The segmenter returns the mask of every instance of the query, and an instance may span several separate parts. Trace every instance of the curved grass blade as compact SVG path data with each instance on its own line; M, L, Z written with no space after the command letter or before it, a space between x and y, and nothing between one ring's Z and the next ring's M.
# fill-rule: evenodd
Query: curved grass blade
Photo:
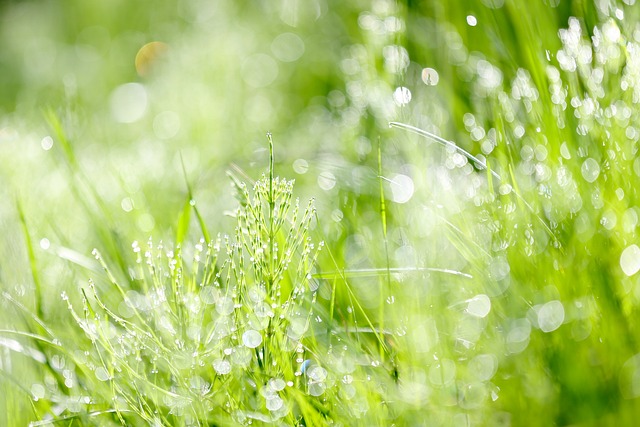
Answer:
M491 174L499 180L502 181L501 176L494 171L489 169L486 163L460 147L455 143L439 136L424 130L404 123L396 122L390 122L389 126L406 130L415 134L419 135L437 142L444 146L452 148L477 164L484 170L488 170Z
M313 274L313 278L322 279L351 278L370 277L382 276L391 273L404 273L431 272L455 275L471 279L474 277L469 274L454 270L440 268L426 267L412 267L390 268L376 268L352 270L333 271Z

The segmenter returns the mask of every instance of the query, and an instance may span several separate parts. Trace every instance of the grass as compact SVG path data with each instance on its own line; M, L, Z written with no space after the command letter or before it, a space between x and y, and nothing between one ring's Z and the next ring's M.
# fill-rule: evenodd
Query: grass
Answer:
M268 5L242 12L234 2L220 2L213 11L191 0L157 7L152 15L144 2L105 9L67 8L53 1L42 11L32 2L3 3L0 65L8 79L0 85L0 128L2 217L0 345L0 425L506 425L632 425L638 414L638 288L638 130L640 74L637 9L627 2L568 1L528 4L508 0L476 2L316 2L319 7ZM136 76L134 53L156 39L170 47ZM31 21L41 23L31 32L24 30Z

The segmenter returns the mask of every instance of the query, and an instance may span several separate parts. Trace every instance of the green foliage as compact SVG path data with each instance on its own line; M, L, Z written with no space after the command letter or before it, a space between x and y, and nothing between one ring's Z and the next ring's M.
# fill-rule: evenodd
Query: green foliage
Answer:
M1 285L0 318L0 425L45 425L54 419L63 425L210 425L279 423L289 425L629 425L637 420L640 370L638 207L640 83L639 10L634 0L354 2L328 0L261 2L179 0L155 2L5 2L0 5L0 177ZM278 137L278 162L261 137L268 128ZM291 181L274 177L274 171L296 179L296 194L315 203L298 205ZM127 249L130 241L151 237L150 244ZM255 349L244 345L246 333L260 339ZM74 311L63 310L62 292ZM85 256L100 247L100 260ZM268 163L270 174L255 181ZM225 171L235 186L234 200Z

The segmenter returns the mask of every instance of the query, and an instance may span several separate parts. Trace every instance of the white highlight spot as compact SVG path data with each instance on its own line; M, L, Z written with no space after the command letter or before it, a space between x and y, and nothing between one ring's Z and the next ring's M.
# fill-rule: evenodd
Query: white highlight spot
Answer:
M561 302L557 300L553 300L543 305L538 312L538 325L542 331L546 333L551 332L559 328L563 323L565 316L564 308Z
M309 166L308 162L304 159L299 158L301 159L296 159L293 163L293 168L295 172L299 174L303 174L307 172L309 168Z
M430 85L433 86L437 85L439 81L439 75L438 73L435 69L431 68L425 68L422 70L422 74L421 76L422 80L426 85Z
M435 363L430 367L428 376L431 383L436 386L442 386L447 385L453 382L455 378L456 372L456 367L455 362L449 359L444 359Z
M271 397L266 399L266 406L269 411L276 411L282 408L284 402L278 395Z
M156 136L161 139L169 139L177 135L180 129L181 125L181 121L179 115L172 111L165 111L158 114L155 118L153 124L153 129Z
M96 368L95 373L96 376L99 381L106 381L110 379L110 376L107 370L103 367L100 367Z
M404 87L399 87L397 88L396 88L393 94L393 98L395 102L398 106L402 106L406 105L411 101L412 97L411 91L408 88Z
M498 361L497 357L493 354L480 354L472 359L469 364L469 370L475 375L478 380L483 381L488 381L494 376L497 371L498 367Z
M112 93L110 99L110 106L112 115L117 122L124 123L133 123L141 119L146 112L148 104L148 98L146 90L142 84L136 83L126 83L116 88Z
M412 197L414 193L414 185L413 181L409 176L402 174L397 174L392 178L390 187L393 201L402 204L408 202Z
M45 387L41 384L36 383L32 385L31 390L34 400L38 400L44 398L45 396L45 391L46 393Z
M600 171L600 167L598 163L595 159L591 158L587 158L583 163L581 167L581 173L583 177L587 182L592 183L598 178Z
M220 375L225 375L231 372L231 364L227 360L221 359L216 359L212 364L215 371Z
M489 313L491 309L491 301L488 296L483 294L479 294L472 298L467 301L468 303L466 311L469 314L473 316L482 318L486 317Z
M334 188L336 184L336 178L334 174L328 171L323 171L325 172L321 172L317 179L317 182L320 188L326 191L330 190Z
M291 33L282 33L274 39L271 45L271 50L275 57L281 61L286 62L293 62L299 59L305 53L305 45L303 40L298 35Z
M42 238L39 243L42 250L48 250L50 246L50 241L46 238Z
M241 73L244 81L251 87L258 88L267 86L274 82L279 73L279 68L277 62L267 54L255 54L247 58L242 65Z
M262 335L258 331L254 330L247 330L242 337L242 341L245 346L249 348L255 348L259 346L262 342Z
M620 265L625 275L631 276L637 273L640 269L640 248L635 244L633 244L624 249L620 257Z
M476 17L472 15L469 15L466 17L466 21L469 26L475 27L477 24L477 19Z
M45 136L41 141L41 146L43 150L47 151L51 149L53 145L54 142L51 136Z

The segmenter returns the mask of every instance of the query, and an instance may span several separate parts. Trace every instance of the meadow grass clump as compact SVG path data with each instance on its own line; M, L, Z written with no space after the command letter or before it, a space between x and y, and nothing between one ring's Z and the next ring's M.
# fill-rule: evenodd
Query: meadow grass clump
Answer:
M385 411L370 411L371 405L380 405L381 377L372 358L329 315L334 311L317 301L319 284L313 276L317 256L324 244L314 242L309 235L315 212L312 200L304 209L293 195L293 182L273 176L273 164L269 176L262 176L250 190L242 183L236 183L240 204L236 212L237 224L233 235L219 235L208 243L204 239L189 249L177 245L173 249L151 240L144 246L135 241L132 246L135 262L128 272L129 280L124 284L96 249L92 252L106 274L98 281L90 280L82 290L82 310L77 310L66 293L62 294L75 321L84 333L75 335L74 350L59 345L59 358L77 369L70 371L68 388L79 385L87 395L57 410L58 419L76 418L89 424L154 425L325 425L350 425L355 421L379 423ZM39 397L60 395L61 388L51 385Z

